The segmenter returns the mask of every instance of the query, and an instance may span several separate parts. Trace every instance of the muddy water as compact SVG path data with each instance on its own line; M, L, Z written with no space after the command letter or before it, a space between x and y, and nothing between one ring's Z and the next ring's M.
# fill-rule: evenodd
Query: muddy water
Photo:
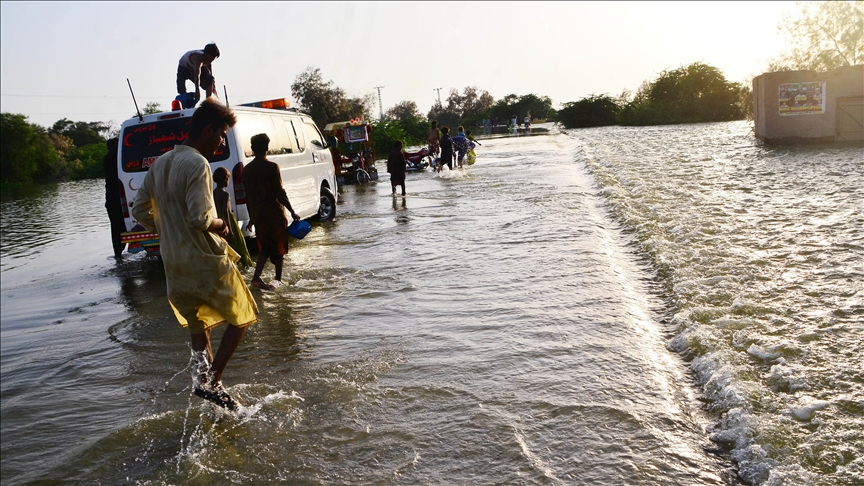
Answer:
M799 264L820 260L806 274L823 279L825 296L809 301L800 319L817 321L781 339L765 324L805 293L776 291L770 303L754 294L771 287L764 278L754 291L743 277L715 278L709 275L732 268L769 268L774 250L752 262L766 225L739 223L734 208L725 213L700 201L720 200L748 183L745 170L730 170L729 161L761 169L774 154L753 144L743 123L667 128L653 144L620 128L481 140L476 164L458 172L408 174L408 197L391 197L386 173L378 183L343 188L336 222L318 225L286 255L286 284L270 294L252 290L262 311L227 369L223 382L246 406L238 413L225 413L191 395L188 339L169 311L160 263L137 254L113 261L99 181L68 183L2 202L2 484L57 483L222 484L736 484L738 471L757 484L797 469L798 478L821 474L832 485L860 476L861 440L849 425L861 420L860 372L851 351L860 341L861 289L835 273L860 271L860 193L861 167L855 151L817 156L843 160L849 194L837 209L837 188L807 221L833 228L834 239L847 261L803 255ZM766 430L788 419L782 434L805 446L813 432L847 433L847 447L824 446L822 463L808 464L800 447L780 449ZM764 213L780 249L784 244L783 206L751 188L755 203L742 196L740 209ZM699 138L727 140L720 149L700 147ZM671 145L678 147L674 165L691 169L667 171ZM765 408L753 397L784 396ZM791 152L801 166L814 154ZM725 186L717 181L737 175L746 179ZM844 385L830 386L841 375L850 375ZM771 184L795 186L797 177ZM708 241L710 232L732 236ZM751 328L746 340L734 332Z

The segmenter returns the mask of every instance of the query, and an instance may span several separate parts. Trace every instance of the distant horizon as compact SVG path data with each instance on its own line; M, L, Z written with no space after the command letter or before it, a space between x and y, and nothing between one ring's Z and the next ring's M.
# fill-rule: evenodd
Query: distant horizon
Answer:
M592 95L618 96L625 90L635 92L643 81L651 81L662 71L701 62L718 68L730 82L744 82L764 72L770 59L780 56L784 45L776 27L782 13L794 9L794 2L626 2L380 3L304 2L300 3L218 2L206 11L200 2L171 3L171 9L153 8L170 4L153 2L0 2L2 14L0 76L3 112L25 114L29 122L48 127L61 118L118 125L136 113L126 78L131 82L139 108L156 101L165 110L176 95L174 81L178 58L185 52L215 41L223 54L213 63L220 100L226 87L230 104L285 97L296 107L289 85L309 65L320 69L323 78L353 97L372 96L371 114L377 119L379 102L376 87L380 85L384 112L402 101L414 101L425 116L436 101L438 87L444 104L452 88L460 92L469 85L488 92L497 100L509 94L550 96L554 107ZM178 30L171 26L171 12L184 12L184 21L196 15L201 19ZM129 19L155 28L138 31L115 19ZM463 21L446 21L457 9ZM269 23L271 19L286 19L283 23ZM173 35L159 35L160 27ZM729 35L734 30L748 35Z

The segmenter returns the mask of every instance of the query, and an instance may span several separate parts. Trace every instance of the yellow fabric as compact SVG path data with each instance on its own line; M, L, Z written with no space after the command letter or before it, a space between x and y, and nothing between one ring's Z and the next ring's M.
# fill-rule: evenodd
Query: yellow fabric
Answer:
M224 321L242 328L257 321L258 308L236 265L239 256L224 239L207 229L217 216L212 195L212 175L208 161L194 148L179 144L170 152L160 157L149 170L136 196L132 210L133 217L145 226L158 232L162 259L166 275L168 299L180 324L194 333L211 329Z

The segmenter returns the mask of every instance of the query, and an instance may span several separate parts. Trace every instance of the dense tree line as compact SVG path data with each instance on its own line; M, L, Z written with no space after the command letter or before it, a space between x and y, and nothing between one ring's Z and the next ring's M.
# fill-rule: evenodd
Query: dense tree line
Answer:
M625 125L630 126L725 121L742 119L747 115L743 106L750 103L749 97L742 98L740 94L742 87L739 83L729 82L717 68L698 62L685 67L663 71L654 81L645 81L632 98L626 93L616 99L606 95L592 95L575 102L565 103L556 119L567 128L578 128L613 125Z
M5 183L19 184L34 181L51 181L100 177L103 175L102 158L107 152L105 137L110 127L100 122L74 122L64 118L56 122L50 129L28 122L26 115L3 112L0 116L0 180Z

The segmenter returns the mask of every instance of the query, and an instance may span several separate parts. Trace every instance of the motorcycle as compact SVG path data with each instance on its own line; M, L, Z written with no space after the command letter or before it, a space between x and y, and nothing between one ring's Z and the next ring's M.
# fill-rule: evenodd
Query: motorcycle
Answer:
M415 152L407 152L403 151L403 155L407 163L406 172L410 172L421 171L429 167L433 159L432 152L429 147L425 147L420 150Z
M374 166L372 150L367 148L358 153L349 156L341 155L341 160L342 174L346 176L346 181L352 181L362 184L372 180L378 180L377 168Z

